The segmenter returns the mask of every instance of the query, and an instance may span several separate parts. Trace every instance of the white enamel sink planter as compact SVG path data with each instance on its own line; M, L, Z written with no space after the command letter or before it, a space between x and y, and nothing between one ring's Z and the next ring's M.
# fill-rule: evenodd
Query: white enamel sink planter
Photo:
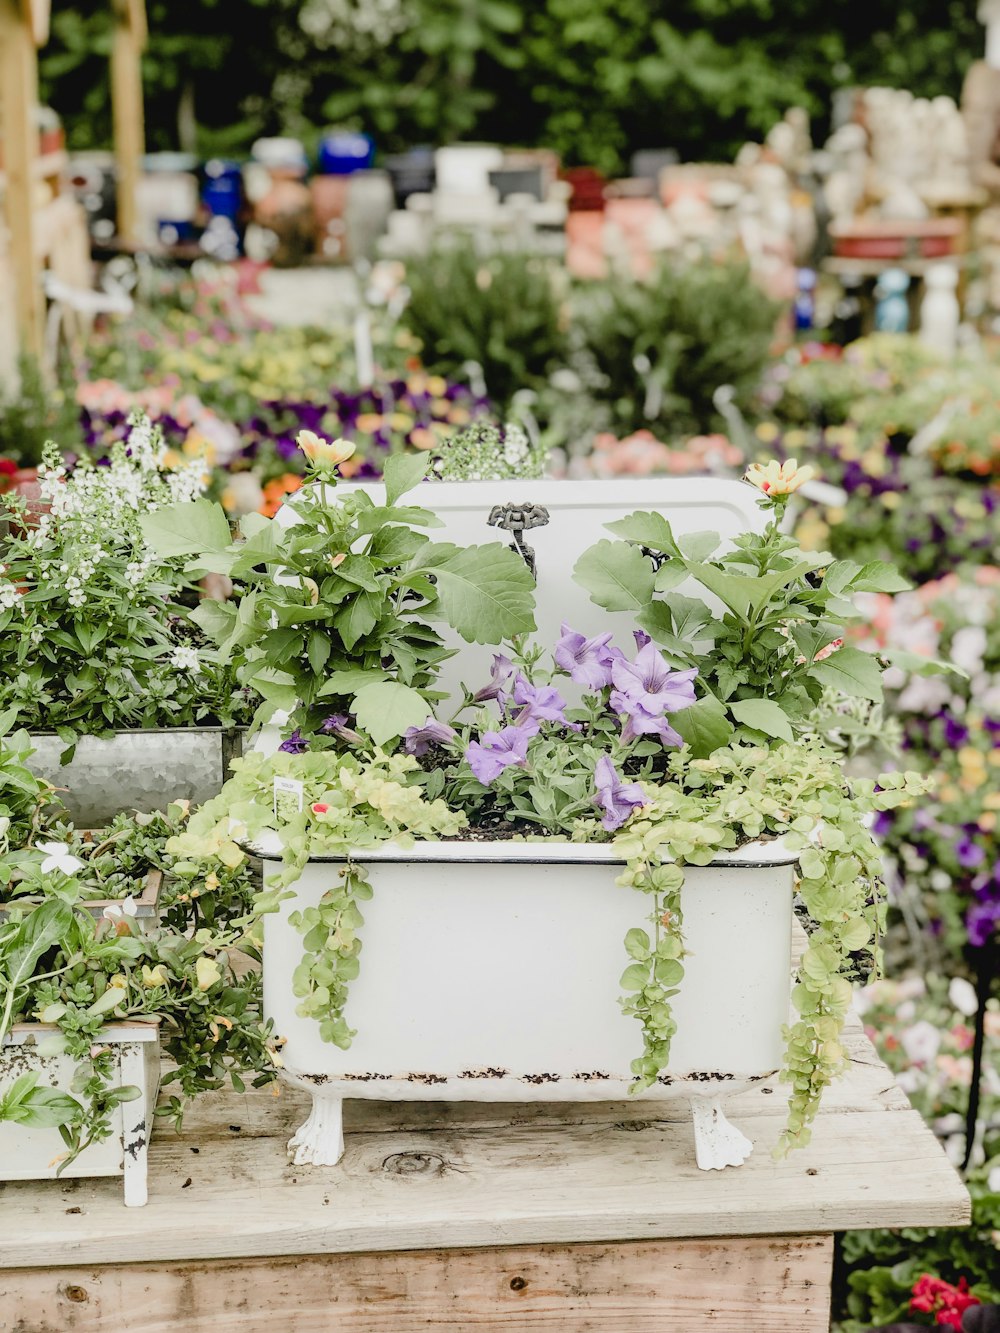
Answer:
M619 979L629 960L622 941L629 928L647 925L651 899L614 883L622 867L609 844L477 841L366 849L356 857L370 872L374 898L365 902L359 977L349 983L345 1020L358 1033L347 1051L323 1041L315 1018L298 1016L291 976L303 957L303 938L288 920L290 913L317 904L337 873L337 860L311 860L279 912L264 916L264 1008L284 1046L285 1077L312 1094L312 1112L289 1144L296 1165L334 1165L343 1154L341 1110L343 1098L502 1101L593 1101L625 1098L632 1080L630 1064L643 1048L641 1025L619 1009ZM693 1107L697 1163L705 1170L743 1163L753 1146L723 1115L723 1098L775 1073L782 1063L791 984L791 925L795 854L774 842L751 844L705 868L687 867L682 897L687 954L684 979L672 1005L678 1027L667 1072L640 1096L651 1101L687 1096ZM678 538L706 530L718 532L724 543L765 523L750 487L730 480L645 478L639 480L422 483L406 500L432 510L443 524L427 534L434 540L469 545L511 538L488 521L498 506L543 505L549 521L524 533L537 558L536 642L551 647L564 621L587 635L612 629L623 646L631 643L632 615L598 609L571 575L579 555L607 533L603 525L644 508L664 514ZM445 636L458 652L444 667L441 684L446 694L487 677L493 649ZM274 726L264 728L254 748L273 751L282 733ZM262 846L265 878L274 873L280 849ZM385 503L382 485L362 484L376 504ZM295 509L284 507L277 521L294 525Z
M264 919L264 1007L283 1045L284 1077L312 1095L312 1112L288 1145L296 1165L335 1165L344 1153L340 1106L344 1097L456 1101L595 1101L627 1098L631 1062L642 1050L641 1026L619 1009L619 977L628 962L622 942L627 929L645 923L651 900L614 882L622 867L610 845L492 842L429 843L364 850L357 858L370 872L374 897L365 903L359 976L350 983L344 1018L358 1032L347 1051L324 1042L314 1018L297 1016L291 978L303 955L303 937L289 922L289 913L316 905L339 871L336 859L311 860L279 912ZM686 946L685 975L672 1007L678 1024L668 1069L655 1086L638 1095L652 1101L685 1096L692 1104L698 1167L709 1169L742 1164L753 1146L723 1115L722 1100L779 1069L789 1011L794 854L775 842L750 844L707 867L686 867L682 897ZM263 850L265 879L279 867Z

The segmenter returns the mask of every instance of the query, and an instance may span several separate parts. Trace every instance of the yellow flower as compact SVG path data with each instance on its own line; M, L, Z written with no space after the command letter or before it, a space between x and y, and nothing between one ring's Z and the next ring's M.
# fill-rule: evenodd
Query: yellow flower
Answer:
M143 986L148 989L152 989L165 984L168 979L166 969L161 963L152 968L147 965L143 965L142 970L142 976Z
M756 428L755 433L758 439L763 443L767 444L771 443L779 436L780 432L778 426L772 422L762 422Z
M814 477L816 471L811 465L798 466L796 459L791 458L782 463L772 459L765 465L753 464L748 468L745 479L769 496L792 494Z
M213 959L203 956L196 961L196 973L199 990L206 991L221 980L221 971L217 962Z
M206 877L205 884L205 890L211 892L219 887L219 880L217 875L213 872Z
M328 468L336 467L354 454L356 447L353 443L340 439L330 442L308 430L301 430L295 439L299 447L308 459L317 465Z

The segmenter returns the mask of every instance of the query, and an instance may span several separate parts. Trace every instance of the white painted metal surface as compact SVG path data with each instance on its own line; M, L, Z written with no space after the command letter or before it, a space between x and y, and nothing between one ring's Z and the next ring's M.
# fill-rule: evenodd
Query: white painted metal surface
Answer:
M502 1101L615 1099L627 1096L631 1061L642 1048L640 1025L618 1008L619 978L628 961L622 940L629 927L648 925L649 899L614 884L618 868L610 845L453 843L365 852L360 859L370 868L375 896L365 904L359 977L351 983L345 1018L358 1034L345 1052L321 1040L315 1019L298 1017L290 979L303 954L302 936L288 923L289 912L316 903L338 874L338 863L313 861L297 883L295 897L265 919L264 1008L286 1043L281 1053L291 1080L314 1093L314 1111L291 1144L297 1163L333 1164L342 1150L338 1102L344 1097ZM673 1004L678 1026L668 1072L644 1097L706 1096L711 1100L776 1071L783 1055L782 1025L788 1021L794 856L773 843L758 845L708 868L687 868L684 895L686 974ZM696 1119L700 1166L730 1165L739 1136L715 1103ZM264 860L265 877L276 863Z
M143 1095L114 1109L111 1116L112 1136L85 1149L62 1173L63 1178L122 1176L126 1206L143 1206L147 1201L147 1154L160 1078L160 1050L157 1024L132 1023L111 1024L102 1030L101 1043L112 1048L115 1064L112 1086L137 1086ZM0 1121L0 1180L36 1180L56 1178L59 1160L66 1151L57 1128L36 1128ZM0 1051L0 1096L23 1073L38 1071L41 1084L69 1092L77 1062L66 1055L42 1056L35 1043L59 1031L51 1026L27 1023L15 1025Z
M512 542L509 534L487 523L494 506L536 504L549 512L549 523L525 532L524 539L537 555L536 642L547 648L555 644L563 621L587 636L614 630L619 647L631 651L634 616L627 612L609 613L592 602L587 591L573 580L573 570L582 553L602 538L616 540L604 525L642 509L662 513L678 537L701 531L715 531L728 543L742 532L763 530L766 516L756 503L756 492L747 484L720 478L655 478L600 480L535 480L503 482L422 482L404 501L431 510L442 522L442 527L426 530L431 540L464 546ZM458 694L460 680L476 688L488 678L493 648L468 644L443 627L444 638L459 651L443 668L442 687L452 696ZM341 483L330 496L357 488L364 489L378 505L385 502L382 483ZM283 505L276 517L281 524L295 524L295 508ZM712 601L699 586L690 581L680 589L686 594Z

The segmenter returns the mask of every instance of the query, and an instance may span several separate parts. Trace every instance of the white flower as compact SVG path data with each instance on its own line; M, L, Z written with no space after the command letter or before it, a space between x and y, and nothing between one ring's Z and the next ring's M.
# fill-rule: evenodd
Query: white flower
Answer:
M38 850L46 854L41 864L41 873L48 874L58 871L70 876L83 867L83 862L71 854L66 844L59 842L46 842L39 844Z
M987 649L987 638L985 630L980 626L967 625L959 629L953 637L951 648L951 661L971 676L982 669L984 656Z
M920 1088L922 1081L920 1071L913 1067L896 1074L896 1083L906 1094L911 1095L915 1094Z
M941 1034L928 1020L920 1020L902 1032L900 1040L908 1059L914 1064L927 1064L935 1058L940 1046Z
M175 669L195 673L201 670L200 658L197 650L186 646L179 646L173 650L170 660Z
M949 1000L954 1008L965 1017L972 1017L978 1011L978 1002L974 988L967 980L961 977L954 977L950 983L948 991Z
M996 1166L991 1169L987 1178L987 1186L991 1193L1000 1193L1000 1166Z
M128 895L121 903L112 903L105 907L103 914L103 919L116 923L122 921L126 918L136 918L138 909L137 905L132 895Z

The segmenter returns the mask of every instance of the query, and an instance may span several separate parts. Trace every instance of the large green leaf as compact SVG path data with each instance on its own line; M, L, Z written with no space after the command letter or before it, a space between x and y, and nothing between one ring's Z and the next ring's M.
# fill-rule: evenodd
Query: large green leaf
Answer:
M193 556L225 550L232 542L229 521L221 505L203 498L191 502L169 506L141 516L140 523L144 538L148 545L162 557Z
M381 604L379 600L374 598L367 591L361 591L345 604L334 618L333 623L339 634L346 649L349 653L360 639L371 632L378 620L377 610Z
M649 604L653 596L655 576L651 563L635 545L603 539L584 551L573 569L573 579L590 593L591 600L607 610L639 612Z
M769 737L792 741L794 736L787 716L780 706L772 700L762 699L748 699L729 703L729 710L738 721L747 726L763 733Z
M467 641L483 644L498 644L504 639L534 631L534 581L522 558L509 548L498 543L461 548L449 543L429 543L420 549L409 568L408 574L423 572L434 576L439 606L447 622Z
M811 666L809 673L822 684L837 689L850 696L859 697L875 702L881 702L883 695L880 667L872 656L846 644L826 659Z
M426 699L414 689L396 682L385 681L364 686L354 697L353 710L358 723L379 746L402 735L409 726L421 726L427 719L430 709Z
M402 453L393 455L386 460L383 471L387 505L392 506L403 495L410 491L426 476L428 465L427 456L421 453L409 454Z
M734 733L725 708L714 696L708 695L687 708L670 716L670 725L677 731L690 747L695 758L708 757L717 749L729 744Z
M637 511L629 516L604 525L608 530L629 541L635 542L672 557L678 557L682 554L668 521L659 513L652 511Z

